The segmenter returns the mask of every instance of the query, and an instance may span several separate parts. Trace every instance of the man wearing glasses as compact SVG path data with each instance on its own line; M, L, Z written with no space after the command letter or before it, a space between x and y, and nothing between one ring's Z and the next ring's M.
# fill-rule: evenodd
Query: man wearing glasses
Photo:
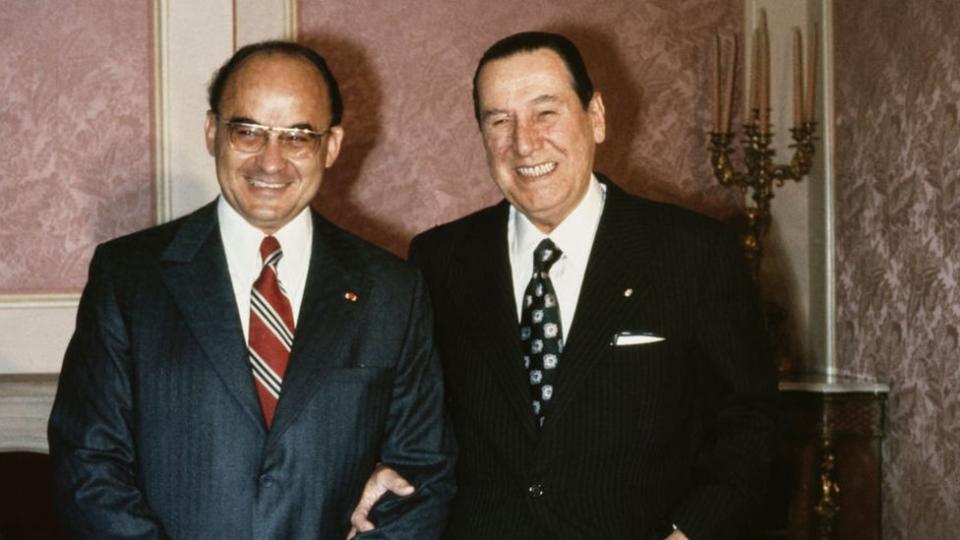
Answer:
M378 505L378 532L391 538L430 538L440 535L454 487L451 474L452 440L442 415L442 380L432 340L432 316L420 275L392 256L338 229L308 209L328 169L336 160L344 133L338 85L323 59L312 50L289 42L266 42L241 48L216 74L209 88L210 109L204 130L223 196L182 219L105 243L97 248L79 310L76 330L67 352L49 428L57 506L77 538L345 538L352 508L376 462L396 469L418 487L414 494Z

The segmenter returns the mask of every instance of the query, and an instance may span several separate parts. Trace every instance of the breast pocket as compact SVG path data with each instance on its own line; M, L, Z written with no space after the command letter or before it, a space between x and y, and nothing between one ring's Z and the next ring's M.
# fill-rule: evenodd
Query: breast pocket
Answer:
M622 344L618 345L611 342L606 360L611 363L632 362L636 363L651 362L655 362L666 357L671 346L664 340L651 342L642 343Z
M616 346L611 345L597 367L604 386L610 394L611 406L635 415L637 420L657 418L665 408L671 407L680 387L683 370L683 361L674 345L667 340L656 342Z
M392 378L392 374L394 370L392 367L384 367L364 366L362 367L340 368L331 369L326 372L321 379L326 382L331 383L377 384L380 381L387 378Z
M388 410L392 392L393 368L382 368L364 367L362 368L342 368L330 369L321 375L319 385L312 401L312 409L327 420L339 423L348 423L355 426L378 426L383 422Z
M297 428L311 433L315 440L324 440L329 442L333 448L351 447L362 454L375 449L389 413L394 369L364 367L360 368L334 368L317 375L317 382L308 403L297 420Z

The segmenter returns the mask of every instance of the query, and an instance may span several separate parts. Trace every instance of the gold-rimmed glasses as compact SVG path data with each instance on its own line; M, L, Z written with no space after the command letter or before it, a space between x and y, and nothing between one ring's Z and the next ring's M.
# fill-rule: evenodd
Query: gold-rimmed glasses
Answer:
M303 128L293 128L273 127L250 123L231 121L225 121L218 119L227 129L229 143L234 150L245 153L258 153L265 147L272 133L276 133L278 143L284 157L291 159L305 158L313 156L317 151L323 136L330 132L330 127L321 132Z

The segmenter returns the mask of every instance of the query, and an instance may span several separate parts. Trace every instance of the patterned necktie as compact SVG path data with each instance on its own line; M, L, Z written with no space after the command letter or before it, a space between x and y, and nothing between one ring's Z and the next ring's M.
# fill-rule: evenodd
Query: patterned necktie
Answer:
M548 237L540 242L534 252L533 274L524 294L520 327L524 366L528 371L532 402L532 410L538 421L538 425L542 426L545 418L545 410L553 396L558 361L563 348L563 338L557 297L549 275L550 268L560 257L562 253Z
M286 369L293 340L294 322L290 302L278 279L277 266L282 256L282 251L279 243L274 236L266 236L260 245L260 253L263 264L261 274L254 283L251 291L249 329L249 359L267 428L271 426Z

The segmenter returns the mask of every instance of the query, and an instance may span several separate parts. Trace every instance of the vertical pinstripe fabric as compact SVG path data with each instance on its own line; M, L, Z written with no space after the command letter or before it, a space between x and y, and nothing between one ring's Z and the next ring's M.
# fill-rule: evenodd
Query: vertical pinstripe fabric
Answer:
M268 236L262 240L260 251L263 267L260 275L254 283L251 292L249 334L249 361L267 427L271 426L274 413L281 389L293 341L294 324L290 302L278 279L277 267L283 253L275 236Z
M504 203L424 233L413 241L410 258L424 271L434 305L449 406L459 448L457 465L458 487L445 538L456 540L586 538L664 539L674 523L690 538L725 539L743 538L763 497L768 465L777 450L779 413L776 403L776 382L759 305L744 267L736 235L718 223L678 208L635 198L608 184L607 199L584 278L574 324L564 330L564 347L546 423L538 431L529 412L529 385L522 367L523 348L517 327L506 236L508 205ZM617 347L611 339L624 331L662 336L662 342Z

